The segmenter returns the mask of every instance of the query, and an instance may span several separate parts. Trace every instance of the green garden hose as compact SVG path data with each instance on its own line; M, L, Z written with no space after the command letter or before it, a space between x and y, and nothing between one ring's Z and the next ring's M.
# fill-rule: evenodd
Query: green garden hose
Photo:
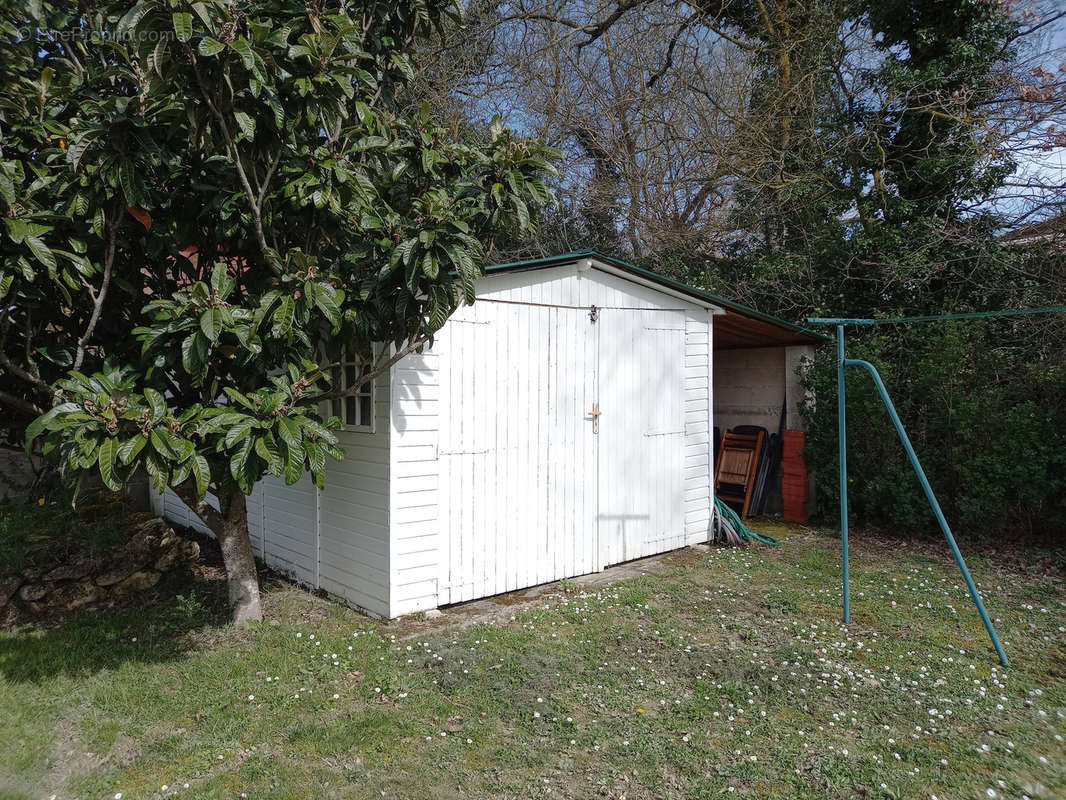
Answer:
M735 511L715 496L714 501L714 511L712 521L712 539L717 542L732 546L745 546L752 541L757 541L772 546L776 546L780 543L772 537L752 530L745 526Z

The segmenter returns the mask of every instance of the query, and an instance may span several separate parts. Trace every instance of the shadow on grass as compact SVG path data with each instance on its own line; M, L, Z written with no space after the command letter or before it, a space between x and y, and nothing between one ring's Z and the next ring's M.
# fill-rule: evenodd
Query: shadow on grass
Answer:
M54 622L27 625L8 631L0 631L0 676L11 682L42 683L59 676L76 677L119 668L126 663L155 663L178 659L191 648L190 633L221 627L229 622L225 584L221 582L191 583L186 577L175 575L163 581L145 606L79 611Z

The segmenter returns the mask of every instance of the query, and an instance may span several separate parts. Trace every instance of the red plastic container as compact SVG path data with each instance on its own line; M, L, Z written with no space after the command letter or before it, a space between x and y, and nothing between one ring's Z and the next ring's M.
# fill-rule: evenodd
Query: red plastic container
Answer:
M789 521L804 523L808 521L807 503L809 499L809 485L805 460L801 453L805 446L805 435L804 431L786 430L782 432L782 494L784 518Z
M782 433L782 453L783 459L799 456L805 446L805 432L796 430L784 430Z

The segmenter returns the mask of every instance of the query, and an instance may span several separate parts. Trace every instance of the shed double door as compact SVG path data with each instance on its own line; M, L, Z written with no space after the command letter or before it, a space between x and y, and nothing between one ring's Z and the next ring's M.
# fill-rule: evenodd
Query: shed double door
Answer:
M449 323L441 340L441 409L438 452L441 538L438 602L444 605L601 570L609 565L684 545L682 396L685 314L677 311L599 309L594 321L586 308L478 302Z

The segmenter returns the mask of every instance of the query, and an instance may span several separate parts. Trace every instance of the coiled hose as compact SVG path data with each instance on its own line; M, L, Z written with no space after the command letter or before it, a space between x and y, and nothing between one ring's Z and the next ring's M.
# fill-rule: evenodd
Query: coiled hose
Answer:
M712 518L712 541L728 546L746 546L752 541L757 541L772 546L776 546L780 543L772 537L752 530L745 526L736 512L715 496Z

